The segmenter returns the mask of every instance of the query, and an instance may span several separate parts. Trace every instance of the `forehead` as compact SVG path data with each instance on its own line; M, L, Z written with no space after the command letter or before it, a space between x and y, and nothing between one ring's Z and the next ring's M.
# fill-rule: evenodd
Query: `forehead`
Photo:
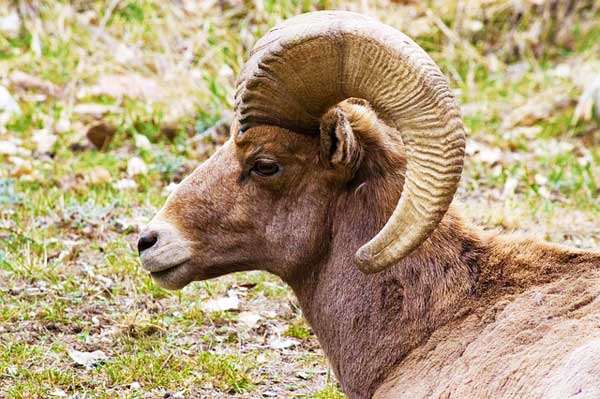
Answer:
M247 130L242 134L234 134L234 141L239 155L247 155L259 152L265 152L281 156L297 156L315 154L318 147L318 137L294 132L283 128L272 126L259 126Z

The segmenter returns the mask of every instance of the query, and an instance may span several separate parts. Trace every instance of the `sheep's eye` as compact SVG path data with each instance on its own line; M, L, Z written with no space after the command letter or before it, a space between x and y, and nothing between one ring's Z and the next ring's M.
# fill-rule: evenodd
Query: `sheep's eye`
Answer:
M259 176L264 177L272 176L276 174L280 169L279 165L275 162L270 160L257 160L252 167L251 172Z

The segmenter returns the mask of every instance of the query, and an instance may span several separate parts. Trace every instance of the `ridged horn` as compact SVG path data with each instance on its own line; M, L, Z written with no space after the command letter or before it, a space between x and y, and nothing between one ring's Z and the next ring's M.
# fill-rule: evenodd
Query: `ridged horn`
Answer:
M448 208L458 185L463 166L465 135L459 107L446 79L433 61L417 44L396 29L360 14L340 11L320 11L293 17L270 30L255 46L240 75L235 96L235 111L242 130L261 125L275 125L299 132L318 132L321 115L332 106L350 97L366 99L380 118L400 132L407 154L407 167L404 188L395 210L381 231L357 251L355 260L362 272L371 273L381 271L409 254L425 241L440 222Z

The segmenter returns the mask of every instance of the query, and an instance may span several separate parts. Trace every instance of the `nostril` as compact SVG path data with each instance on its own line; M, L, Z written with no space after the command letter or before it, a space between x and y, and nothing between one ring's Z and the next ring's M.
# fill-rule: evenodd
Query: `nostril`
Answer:
M137 245L139 254L140 254L145 250L150 248L155 245L158 240L158 235L156 232L152 231L151 232L143 233L139 239Z

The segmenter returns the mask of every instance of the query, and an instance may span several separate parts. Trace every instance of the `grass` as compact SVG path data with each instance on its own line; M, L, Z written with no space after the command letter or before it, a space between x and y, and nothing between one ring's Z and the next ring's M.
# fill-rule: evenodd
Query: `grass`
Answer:
M277 22L301 12L338 7L368 13L407 32L436 59L460 96L471 148L457 202L468 218L489 229L528 231L585 248L599 245L600 127L597 115L574 122L575 109L587 82L600 71L597 61L600 39L600 10L592 1L577 0L570 15L560 3L554 16L546 3L538 6L498 0L461 9L456 1L403 4L332 1L184 2L94 0L83 2L32 2L20 4L21 28L16 34L0 34L0 84L7 87L19 104L21 112L0 124L0 398L84 397L91 398L199 397L224 398L234 397L343 398L310 327L305 324L291 291L273 276L258 272L242 273L192 285L179 292L162 291L140 268L134 245L137 231L163 203L170 183L178 181L218 147L218 140L198 135L230 111L235 79L253 42ZM114 94L115 88L96 88L101 76L146 77L160 89L142 95ZM114 136L106 148L96 150L84 136L88 128L101 121L112 127ZM108 359L92 367L77 366L67 353L72 349L88 352L102 350ZM26 73L60 89L60 96L14 82L14 71ZM203 310L206 300L224 298L234 292L240 299L240 309L215 312ZM40 151L33 137L44 129L57 140L48 151ZM143 160L148 172L131 175L127 166L133 156ZM292 340L296 345L280 350L269 344L274 337ZM259 316L257 326L245 327L241 311ZM81 104L106 108L94 114L79 112ZM17 10L11 4L1 4L0 16ZM570 32L561 31L556 19L570 22ZM140 135L148 139L150 146L136 145ZM16 153L7 154L7 142L16 147Z

